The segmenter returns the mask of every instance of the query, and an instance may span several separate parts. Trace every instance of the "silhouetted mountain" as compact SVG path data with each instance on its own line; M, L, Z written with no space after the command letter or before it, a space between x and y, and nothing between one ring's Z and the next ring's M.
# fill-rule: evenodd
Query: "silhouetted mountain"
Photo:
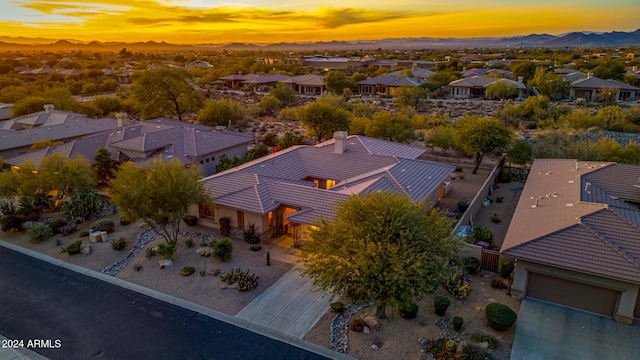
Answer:
M532 34L524 36L502 37L456 38L432 38L428 37L408 38L394 38L374 40L311 42L259 44L243 43L219 44L214 43L190 45L151 41L130 43L120 42L108 42L92 41L88 43L66 40L51 40L47 43L41 42L48 39L40 38L20 38L0 37L0 50L15 50L40 51L63 50L108 51L117 52L124 48L130 51L151 51L202 50L215 50L222 49L236 51L269 50L296 51L335 51L339 50L400 49L440 48L449 49L457 48L518 47L599 47L626 46L640 46L640 29L632 32L623 32L615 31L606 33L586 32L574 32L558 36L546 34Z

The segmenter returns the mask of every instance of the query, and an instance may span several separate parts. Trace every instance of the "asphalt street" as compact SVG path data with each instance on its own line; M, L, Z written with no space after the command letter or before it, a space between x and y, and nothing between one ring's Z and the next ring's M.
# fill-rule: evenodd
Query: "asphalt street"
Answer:
M165 359L326 359L317 354L151 297L84 275L42 261L5 248L0 247L0 333L9 339L22 340L24 346L32 345L31 350L52 359Z

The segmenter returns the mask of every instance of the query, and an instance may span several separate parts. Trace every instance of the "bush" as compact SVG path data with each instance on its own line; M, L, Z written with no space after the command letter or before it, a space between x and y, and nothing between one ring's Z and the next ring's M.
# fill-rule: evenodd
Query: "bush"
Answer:
M82 240L78 240L66 247L66 252L70 255L76 254L80 253L81 246L82 244Z
M229 217L223 217L219 219L219 221L220 231L222 236L229 236L231 227L231 221Z
M166 259L172 259L174 252L175 254L176 248L175 244L160 244L159 243L157 252L158 254Z
M499 347L500 343L496 338L491 335L487 334L477 333L472 333L470 336L470 341L477 343L486 342L489 344L489 348L491 349L495 349Z
M463 260L463 264L468 273L471 274L475 273L479 270L481 265L480 260L474 257L465 257Z
M497 181L500 183L509 183L511 180L511 176L508 172L504 171L502 171L498 174Z
M55 219L57 220L53 220L50 225L49 225L51 229L53 234L59 234L61 233L60 228L66 225L67 223L65 220L61 219Z
M349 328L351 331L358 332L363 332L366 324L364 319L357 317L359 318L354 318L349 321Z
M188 248L190 248L194 246L194 240L190 238L185 240L185 246Z
M467 209L469 207L469 203L465 200L462 200L458 202L457 206L460 213L464 213Z
M498 213L494 213L491 218L491 221L496 224L501 222L501 221L500 217Z
M494 329L498 331L506 331L514 324L517 319L517 314L509 307L503 304L497 303L491 303L487 305L485 311L485 315L487 319L489 326Z
M434 305L435 313L440 316L444 316L445 313L447 309L450 304L450 301L445 295L441 294L436 294L434 298Z
M118 251L122 250L126 247L127 243L126 238L124 237L120 237L117 239L112 241L111 244L111 245L113 249Z
M220 277L222 281L230 285L238 281L238 291L249 291L255 289L258 285L258 277L256 274L252 274L248 271L242 272L239 268L235 270L232 270L226 274ZM218 274L219 270L214 271L214 276Z
M343 312L345 308L345 304L341 302L331 302L330 305L331 311L335 313L341 313Z
M132 220L128 215L124 215L120 217L120 224L124 226L131 224Z
M76 224L72 222L69 223L63 226L58 229L60 233L64 236L65 236L77 231L78 229Z
M227 238L217 242L213 249L213 257L221 261L226 261L230 260L232 256L233 246L232 241Z
M505 278L509 278L514 269L514 264L513 260L504 258L499 260L498 269L498 273Z
M94 231L104 231L108 233L111 232L115 229L115 226L114 221L108 218L104 218L96 221L91 224L90 227Z
M53 235L53 231L49 225L42 223L34 223L31 228L28 229L27 233L33 241L42 241Z
M184 221L186 225L191 226L195 226L197 223L198 218L196 216L192 215L186 215L183 217L183 221Z
M261 250L262 249L261 245L255 244L250 246L250 250L256 252Z
M157 253L157 251L153 248L146 248L145 251L145 257L149 258L154 257Z
M181 268L180 272L182 276L188 276L194 273L195 272L195 268L191 266L186 266Z
M244 241L250 244L258 244L260 241L260 236L257 232L255 228L255 224L251 223L250 223L248 227L248 229L244 230Z
M489 244L493 244L493 240L494 236L492 232L489 229L478 224L476 224L473 228L473 236L476 241L481 241L485 242Z
M410 301L408 302L403 302L399 304L399 311L402 318L407 319L412 319L416 317L418 309L418 305L415 303Z
M458 179L462 180L465 179L465 174L463 173L459 173L458 175Z
M463 323L463 318L459 317L454 317L452 320L453 329L456 331L460 331L462 327Z
M497 289L504 289L508 288L504 282L500 279L496 278L493 278L491 281L491 287Z
M465 343L462 347L461 355L463 359L468 360L481 360L492 359L491 355L484 349L480 345L471 343Z
M4 201L0 201L0 224L2 232L6 232L12 229L22 230L22 223L24 218L20 215L20 211L16 205L16 204L11 201L2 200Z
M496 203L503 203L504 197L500 196L499 195L496 199Z
M89 232L86 230L84 230L80 232L79 235L81 237L85 237L89 236Z

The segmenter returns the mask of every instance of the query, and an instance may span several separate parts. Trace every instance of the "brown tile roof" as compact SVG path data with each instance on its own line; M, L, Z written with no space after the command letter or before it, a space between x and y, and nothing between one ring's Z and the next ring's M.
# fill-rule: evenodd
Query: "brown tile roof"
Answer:
M502 253L517 258L579 271L632 281L640 283L640 227L636 221L640 216L640 209L636 203L626 202L617 196L623 195L636 201L634 191L640 191L633 185L639 180L640 166L594 162L580 162L569 160L536 159L532 167L501 249Z

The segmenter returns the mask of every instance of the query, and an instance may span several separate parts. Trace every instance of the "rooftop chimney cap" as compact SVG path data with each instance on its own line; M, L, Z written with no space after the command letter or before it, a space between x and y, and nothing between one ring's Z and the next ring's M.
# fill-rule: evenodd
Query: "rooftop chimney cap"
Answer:
M44 107L44 111L47 113L51 112L55 108L54 104L45 104Z
M348 135L348 132L344 131L335 131L334 134L335 144L335 148L334 152L337 154L343 154L346 150L346 139Z

